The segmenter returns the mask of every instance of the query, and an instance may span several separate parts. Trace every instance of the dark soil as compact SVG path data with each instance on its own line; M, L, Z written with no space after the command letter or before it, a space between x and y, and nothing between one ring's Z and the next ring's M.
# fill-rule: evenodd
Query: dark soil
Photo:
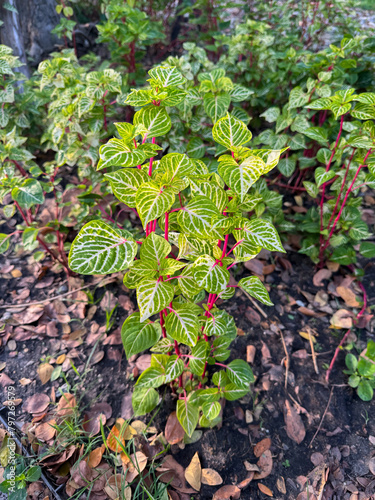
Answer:
M303 485L308 475L311 483L318 483L326 470L327 480L322 499L375 499L375 476L369 471L368 462L375 453L375 404L362 402L347 384L347 377L343 374L345 353L340 354L332 372L329 386L325 382L325 365L329 364L335 349L345 331L329 329L331 313L318 318L307 316L297 310L300 305L308 307L308 301L301 291L315 295L319 289L326 290L327 280L322 287L315 287L312 282L315 270L309 259L291 251L288 255L292 270L286 271L280 260L276 260L276 270L265 277L271 288L270 296L276 307L261 306L267 317L263 317L243 294L237 293L233 299L225 303L226 310L234 316L241 333L232 344L232 358L246 359L247 345L254 345L256 352L253 369L257 378L252 394L240 401L226 402L221 428L204 429L200 440L181 449L173 444L171 451L177 461L186 468L197 450L203 467L218 470L226 485L237 484L248 476L243 462L256 463L258 459L253 454L254 445L266 436L272 439L273 470L269 476L258 481L253 480L241 493L241 499L265 499L265 495L258 490L258 483L264 484L273 492L274 498L284 499L309 498ZM86 342L63 340L63 325L50 316L48 308L39 320L31 325L33 331L27 331L26 340L17 340L17 351L10 352L7 345L0 347L0 362L7 362L3 372L14 381L16 397L24 400L37 392L51 393L51 386L63 388L62 378L42 386L36 371L43 357L76 350L75 365L81 374L94 345L87 346ZM107 289L117 296L130 296L125 309L119 306L115 312L115 323L103 342L99 342L95 352L104 351L103 359L92 366L83 388L85 402L90 405L94 399L111 403L114 417L128 416L133 364L126 361L117 330L135 303L134 292L119 288L119 280L96 290L94 298L99 300ZM36 279L25 258L8 259L0 268L0 305L15 303L20 289L29 287L30 295L24 302L42 301L47 298L67 291L66 278L63 273L55 274L47 268L42 280L53 277L53 284L45 288L35 288ZM283 412L286 399L299 408L306 432L303 442L298 444L287 436ZM161 433L175 403L168 391L153 423ZM91 324L95 322L102 327L106 324L105 313L98 307L91 321L72 317L69 327L73 332L84 325L89 333ZM308 325L317 337L316 351L319 374L315 374L309 341L299 335ZM366 263L366 276L363 281L369 297L369 306L373 305L375 272L372 263ZM2 337L8 341L14 336L15 326L11 327L13 311L4 307L0 311L10 337ZM371 320L366 328L354 330L359 346L364 346L367 340L373 337ZM57 335L52 338L45 333L38 333L39 326L53 321L57 324ZM285 386L284 351L280 331L284 337L290 360L287 390ZM218 487L203 486L200 493L193 497L202 500L210 499ZM13 278L8 267L12 264L22 272L22 277ZM309 446L325 412L332 391L331 401L318 434ZM337 298L330 296L330 302L335 310L343 306ZM20 422L28 420L20 404L17 408ZM23 386L18 382L22 377L31 379L33 383ZM252 423L246 423L246 409L254 415ZM280 492L280 478L284 479L287 494ZM308 353L304 360L294 355L304 350ZM70 370L70 382L78 381L78 377ZM2 401L6 400L6 387L3 387ZM249 273L245 268L238 278Z

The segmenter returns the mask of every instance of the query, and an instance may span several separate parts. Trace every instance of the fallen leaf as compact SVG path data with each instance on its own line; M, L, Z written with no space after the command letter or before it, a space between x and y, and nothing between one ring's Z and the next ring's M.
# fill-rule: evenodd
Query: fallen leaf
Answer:
M278 476L276 483L277 488L281 494L286 494L286 490L285 481L283 477L281 475L279 478Z
M352 313L348 311L345 309L340 309L334 313L330 320L331 326L332 328L339 329L343 328L348 329L352 327L353 325Z
M313 284L317 287L324 286L324 284L322 282L323 280L328 279L332 276L332 271L331 271L328 269L320 269L313 277Z
M245 479L236 485L241 489L245 489L250 483L254 477L254 472L249 472L248 476Z
M249 364L253 364L256 352L256 348L252 345L248 345L247 348L247 355L246 359Z
M185 432L178 420L176 414L176 412L172 412L169 416L166 425L164 433L167 441L170 445L176 444L183 440Z
M21 313L13 314L13 318L21 325L24 325L36 322L43 314L44 312L44 306L42 305L33 305L35 306L30 306L27 310Z
M198 452L196 452L191 461L189 465L185 471L185 478L187 481L195 490L200 491L201 487L202 470L198 454Z
M270 450L266 450L260 457L257 463L258 468L259 466L260 472L256 472L254 475L254 479L259 480L257 479L262 479L266 477L271 474L273 466L273 462L272 455Z
M22 272L18 269L13 269L11 272L12 277L17 278L22 276Z
M293 408L288 400L285 400L284 413L284 419L286 426L286 432L288 437L299 444L304 440L306 432L304 425L300 416L294 408Z
M241 491L237 486L233 485L225 485L215 492L213 496L212 500L236 500L240 498L241 492Z
M3 402L3 405L6 406L17 406L22 403L23 400L19 398L15 399L9 400Z
M56 364L58 365L63 364L66 358L66 354L61 354L63 355L58 356L56 360Z
M273 497L273 493L272 492L268 487L260 483L258 483L258 487L261 492L266 495L270 497Z
M25 378L21 378L19 381L19 383L23 386L25 386L31 383L32 381L31 379Z
M38 425L35 430L35 436L40 440L46 442L52 440L56 433L56 428L54 427L56 424L56 420L51 420L48 422L46 422Z
M25 411L31 414L36 413L40 413L44 411L48 406L50 402L50 399L48 395L40 393L38 393L28 398L23 406L24 411Z
M140 435L147 430L147 425L143 422L139 420L136 420L132 422L131 427L135 430L138 435Z
M260 472L258 465L249 463L248 461L245 461L244 464L246 470L250 472Z
M56 413L57 417L68 417L73 415L75 407L77 406L75 397L69 393L64 393L61 397L57 406Z
M126 468L126 478L128 482L132 482L145 468L147 464L147 456L138 450L135 454L130 455L130 460L126 463L124 453L121 453L121 459L123 463L124 468Z
M37 371L37 372L42 383L42 385L46 384L51 378L52 373L54 369L53 366L48 363L43 363L38 366Z
M345 302L345 304L349 307L357 307L360 305L356 296L354 292L349 288L343 286L339 286L335 289L339 295Z
M302 306L298 308L298 311L306 316L318 318L325 316L325 314L321 312L318 312L314 310L307 307Z
M269 438L265 438L256 444L254 448L254 454L258 459L267 449L268 451L271 445L271 439Z
M131 439L135 434L136 436L136 431L132 428L128 422L121 418L118 418L115 424L112 428L107 438L107 444L110 449L115 452L120 453L122 450L122 446L125 446L125 441Z
M317 341L314 335L310 334L309 336L309 333L301 331L300 333L299 331L299 335L303 338L307 340L311 339L310 338L310 336L313 343L314 343L318 342Z
M374 476L375 474L375 457L372 457L369 462L368 466L370 471Z
M105 445L103 444L102 446L97 448L90 452L90 453L87 459L87 464L88 462L89 467L93 468L97 467L100 463L102 459L103 454L105 450Z
M103 359L104 355L105 354L103 350L96 352L94 356L92 357L91 362L92 364L96 364L100 362Z
M201 480L202 484L213 486L215 486L219 485L223 483L223 480L219 473L213 469L209 468L205 468L207 469L202 469L202 473Z

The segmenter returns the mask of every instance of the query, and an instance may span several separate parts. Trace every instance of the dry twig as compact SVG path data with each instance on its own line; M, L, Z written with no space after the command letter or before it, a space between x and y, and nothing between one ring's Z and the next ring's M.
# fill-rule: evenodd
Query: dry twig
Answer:
M332 386L328 402L322 417L317 430L314 435L309 445L309 448L311 448L314 441L316 437L320 431L322 425L325 417L328 411L328 409L330 405L334 389Z

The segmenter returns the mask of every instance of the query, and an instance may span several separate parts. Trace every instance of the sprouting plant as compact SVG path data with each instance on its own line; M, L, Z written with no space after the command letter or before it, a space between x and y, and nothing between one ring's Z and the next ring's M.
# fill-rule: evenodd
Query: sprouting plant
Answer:
M28 459L21 455L15 454L14 460L8 465L4 459L1 461L4 466L3 480L0 486L0 493L6 493L9 500L25 500L27 497L27 484L38 481L41 475L41 469L35 459ZM9 445L11 438L7 435L6 435L1 446L0 451L6 450ZM4 458L4 453L2 453L2 458Z
M256 276L242 278L238 285L229 285L229 269L256 256L262 248L284 252L279 237L271 222L259 218L249 219L243 215L250 210L254 202L248 191L259 178L276 166L282 150L252 150L247 147L252 135L244 123L229 114L215 122L212 132L215 142L222 146L222 152L217 173L210 173L204 162L179 153L168 153L156 161L155 157L161 148L155 141L171 129L168 107L181 102L186 94L181 88L186 79L173 67L158 67L150 70L150 88L132 91L127 101L142 107L135 113L133 123L116 123L120 138L112 139L101 147L98 169L107 168L106 176L118 200L136 210L146 234L136 242L129 232L103 221L92 221L84 226L72 245L69 258L71 269L82 274L105 274L128 269L123 279L127 288L136 288L139 311L128 317L122 326L122 337L127 358L150 347L153 353L150 366L138 378L133 395L133 409L138 415L150 412L158 404L159 398L156 388L167 383L178 393L177 416L187 434L191 436L198 422L204 426L214 425L220 414L222 397L232 401L248 393L250 384L254 379L250 366L243 360L235 360L223 365L230 355L229 347L237 333L233 317L217 307L216 300L231 298L237 286L264 303L271 305L267 290ZM210 366L217 366L221 370L213 374L211 387L208 375ZM208 293L207 303L199 305Z
M364 401L371 401L373 397L373 391L375 387L375 341L369 341L365 352L361 354L358 359L354 354L350 353L346 354L345 362L347 369L343 371L350 376L348 382L351 387L355 388L359 397Z

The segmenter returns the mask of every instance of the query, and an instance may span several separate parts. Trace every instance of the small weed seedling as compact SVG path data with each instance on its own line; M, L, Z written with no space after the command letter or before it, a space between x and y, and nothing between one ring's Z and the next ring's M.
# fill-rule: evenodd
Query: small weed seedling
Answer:
M355 388L359 397L364 401L371 401L373 397L373 390L375 387L375 341L369 341L365 352L361 354L358 359L354 354L350 353L346 355L345 361L347 368L344 373L350 376L348 382L351 387Z

